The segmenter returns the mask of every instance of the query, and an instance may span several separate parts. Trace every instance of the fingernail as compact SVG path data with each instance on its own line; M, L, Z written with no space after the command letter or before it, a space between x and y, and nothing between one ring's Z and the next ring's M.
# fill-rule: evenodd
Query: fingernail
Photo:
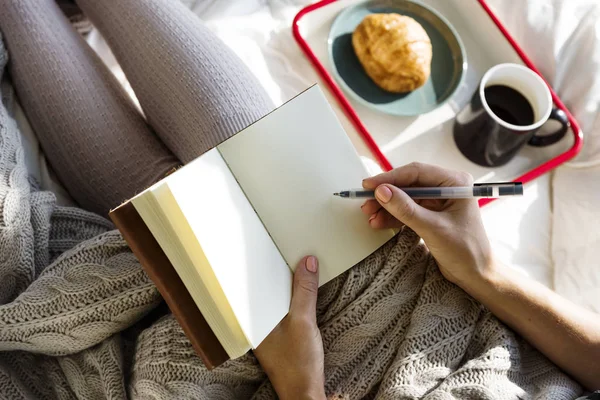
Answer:
M385 203L389 202L392 197L392 193L390 189L386 186L382 185L377 188L375 192L377 199L384 203Z
M307 270L313 273L315 273L317 272L318 264L316 257L312 256L311 256L306 259L306 266Z
M373 213L375 214L372 214L369 218L368 222L370 222L374 219L376 218L377 214L378 213Z

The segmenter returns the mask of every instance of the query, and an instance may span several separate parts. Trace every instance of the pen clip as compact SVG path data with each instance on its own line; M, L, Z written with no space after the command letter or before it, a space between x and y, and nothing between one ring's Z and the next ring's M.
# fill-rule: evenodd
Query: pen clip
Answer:
M513 186L522 185L522 183L520 182L486 182L484 183L474 183L473 186L481 187L482 186Z
M474 194L475 192L475 188L479 189L479 194L482 195L495 198L503 196L512 195L523 195L523 186L522 182L501 182L493 183L474 183Z

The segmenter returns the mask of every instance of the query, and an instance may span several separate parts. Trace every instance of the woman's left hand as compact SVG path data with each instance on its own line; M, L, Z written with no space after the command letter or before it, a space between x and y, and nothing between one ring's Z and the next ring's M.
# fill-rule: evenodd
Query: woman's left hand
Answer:
M302 259L296 269L294 276L291 306L288 314L259 346L255 349L254 353L273 385L280 399L325 399L324 386L324 356L322 339L316 320L316 306L318 287L318 262L315 256L307 256Z

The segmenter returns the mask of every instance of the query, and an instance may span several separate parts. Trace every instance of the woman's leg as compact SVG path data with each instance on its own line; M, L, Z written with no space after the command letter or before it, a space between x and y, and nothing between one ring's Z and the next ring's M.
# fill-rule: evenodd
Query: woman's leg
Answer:
M176 0L77 0L78 5L100 31L110 45L133 88L150 124L170 150L183 162L189 162L205 151L231 136L271 111L273 106L264 90L238 57L223 43L209 31L193 13Z
M53 0L0 0L0 25L9 53L9 68L18 96L46 154L61 181L75 200L84 208L106 215L107 211L153 183L178 164L178 160L170 153L153 133L117 81L93 51L73 29Z

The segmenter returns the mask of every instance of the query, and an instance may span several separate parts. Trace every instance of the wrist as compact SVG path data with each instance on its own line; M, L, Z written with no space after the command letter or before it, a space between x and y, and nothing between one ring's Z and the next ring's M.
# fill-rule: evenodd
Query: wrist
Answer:
M480 274L477 278L473 280L469 286L462 288L475 299L493 312L499 317L498 313L507 306L507 302L513 295L521 289L523 281L528 279L527 278L511 268L503 264L498 260L494 258L492 263L484 274Z
M326 400L324 380L317 377L304 377L308 379L299 378L297 374L292 374L287 376L283 380L281 375L278 380L270 379L279 398L283 400L293 399L308 400Z
M486 262L478 265L472 269L473 273L466 279L456 284L459 286L473 297L481 301L481 296L499 288L504 280L505 271L506 267L503 265L492 255Z
M282 391L276 390L279 398L283 400L293 399L296 400L326 400L324 388L316 388L296 389L290 388L286 390Z

